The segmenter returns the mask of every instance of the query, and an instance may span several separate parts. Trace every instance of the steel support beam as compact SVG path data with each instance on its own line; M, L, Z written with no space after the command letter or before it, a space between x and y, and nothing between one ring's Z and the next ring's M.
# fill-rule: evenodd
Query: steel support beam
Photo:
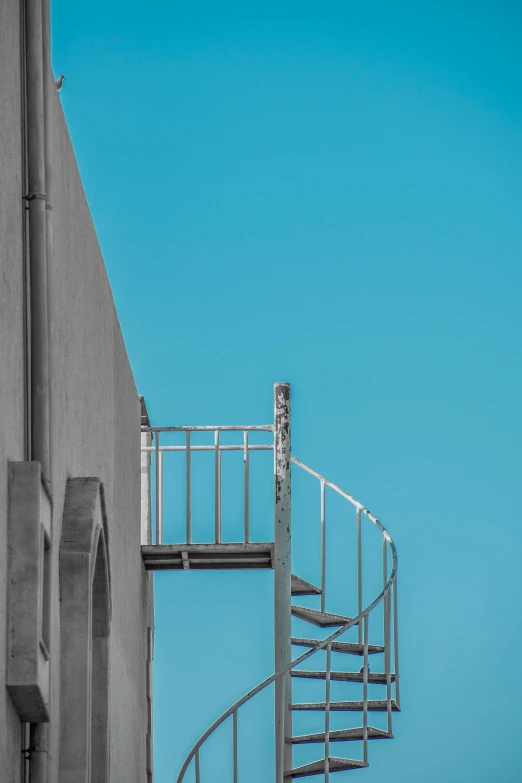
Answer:
M291 474L290 466L291 452L290 429L290 385L286 383L279 383L274 385L274 600L275 672L280 671L291 663L291 486L290 482ZM284 741L292 735L291 690L291 678L289 674L275 680L275 717L276 781L281 783L285 780L284 773L292 768L292 746Z

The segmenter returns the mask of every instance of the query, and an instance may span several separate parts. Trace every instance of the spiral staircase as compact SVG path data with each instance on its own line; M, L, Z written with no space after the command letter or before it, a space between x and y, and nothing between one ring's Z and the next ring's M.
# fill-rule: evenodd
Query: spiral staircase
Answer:
M230 746L234 783L240 783L238 727L242 706L273 684L275 693L275 783L289 783L294 779L321 775L327 782L331 773L368 768L368 741L393 738L392 717L400 708L397 601L397 554L392 538L376 517L348 493L290 454L290 389L288 384L274 385L274 423L266 426L152 427L146 416L142 420L142 557L146 568L152 571L168 570L273 568L274 572L274 608L275 672L233 704L197 739L178 774L177 783L206 783L201 762L207 740L227 721L231 723L232 739ZM320 493L320 580L317 585L290 571L291 493L291 467L312 476ZM326 592L328 568L326 494L333 493L353 510L355 589L345 615L332 611ZM250 455L253 450L274 451L274 541L252 543L250 525ZM196 451L211 451L214 462L214 541L203 544L192 544L192 458ZM223 543L221 511L221 465L224 452L243 451L244 526L242 542ZM185 542L170 544L163 542L164 457L168 452L183 452L185 464ZM292 697L293 685L324 681L324 700L296 702ZM319 714L320 730L309 733L294 733L293 716L308 710ZM355 700L332 700L332 682L357 684L360 692ZM332 729L332 713L355 713L360 716L356 726ZM365 523L374 527L371 567L367 567L363 543ZM318 749L313 762L295 764L293 749L307 746ZM310 632L303 635L291 635L291 617L309 625ZM363 605L366 580L381 587L367 605ZM360 752L336 755L332 744L348 743ZM273 443L261 444L252 442L258 432L273 432ZM242 444L223 444L223 433L242 434ZM212 444L195 445L195 433L211 433ZM302 597L313 597L319 608L301 605ZM182 437L183 443L175 445L166 442L170 433ZM292 647L306 650L292 661ZM216 783L213 775L208 777L208 783Z

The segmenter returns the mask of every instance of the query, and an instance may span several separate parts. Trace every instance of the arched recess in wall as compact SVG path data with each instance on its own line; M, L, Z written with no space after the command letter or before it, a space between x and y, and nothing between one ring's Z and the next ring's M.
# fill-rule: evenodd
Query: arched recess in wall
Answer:
M60 783L109 783L109 682L110 660L110 577L107 523L102 482L97 478L73 478L67 484L60 551L60 613L61 631L60 694Z

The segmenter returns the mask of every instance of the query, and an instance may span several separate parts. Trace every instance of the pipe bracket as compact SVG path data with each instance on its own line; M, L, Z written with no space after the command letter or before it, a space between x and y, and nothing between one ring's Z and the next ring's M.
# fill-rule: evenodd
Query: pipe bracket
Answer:
M46 195L42 193L30 193L23 197L23 199L28 201L36 199L42 200L46 201Z

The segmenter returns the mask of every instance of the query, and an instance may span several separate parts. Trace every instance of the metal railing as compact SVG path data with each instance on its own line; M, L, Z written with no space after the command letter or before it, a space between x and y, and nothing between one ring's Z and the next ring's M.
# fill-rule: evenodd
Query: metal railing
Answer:
M155 544L163 544L164 498L164 455L170 452L185 452L185 473L186 489L185 512L185 541L176 543L191 544L193 536L192 525L192 453L197 452L214 452L214 544L222 544L222 452L239 451L243 452L243 475L244 497L243 522L243 543L249 543L251 539L250 520L250 452L255 451L273 451L273 444L258 444L250 442L250 434L257 432L274 432L274 425L270 425L239 426L189 426L167 427L142 427L142 435L149 436L147 445L142 445L141 451L154 455ZM169 445L162 443L162 435L168 433L185 433L185 444ZM224 444L219 440L222 432L235 432L242 433L242 444ZM193 444L192 439L193 433L213 433L215 443L207 445ZM152 541L151 530L148 541Z
M305 464L293 457L291 462L319 480L321 496L321 588L321 610L326 612L326 577L327 569L326 546L326 488L330 488L356 508L357 562L357 616L351 619L322 641L318 641L307 651L294 660L289 665L267 678L237 701L210 726L193 746L182 767L176 783L182 783L193 760L195 769L195 783L201 783L200 751L207 738L232 715L233 740L232 747L233 757L234 783L238 783L238 748L237 733L239 709L260 692L280 678L284 684L287 674L322 650L326 650L325 685L324 719L324 781L329 781L329 748L331 739L330 716L332 707L331 696L331 660L335 641L353 627L358 626L358 644L362 645L363 663L361 678L362 686L362 699L360 706L362 721L363 764L368 762L368 741L369 737L368 716L369 707L368 686L375 676L368 673L370 614L382 603L384 610L383 635L384 669L386 692L387 735L392 735L392 711L400 707L397 600L397 558L396 549L390 534L372 513L345 491ZM382 572L383 584L381 592L363 609L363 573L361 515L366 517L382 534ZM277 774L278 783L288 774L289 770L278 769ZM388 558L391 554L391 570L388 576ZM284 731L284 720L279 723ZM392 672L391 665L392 656L394 665ZM289 738L282 736L283 743Z

